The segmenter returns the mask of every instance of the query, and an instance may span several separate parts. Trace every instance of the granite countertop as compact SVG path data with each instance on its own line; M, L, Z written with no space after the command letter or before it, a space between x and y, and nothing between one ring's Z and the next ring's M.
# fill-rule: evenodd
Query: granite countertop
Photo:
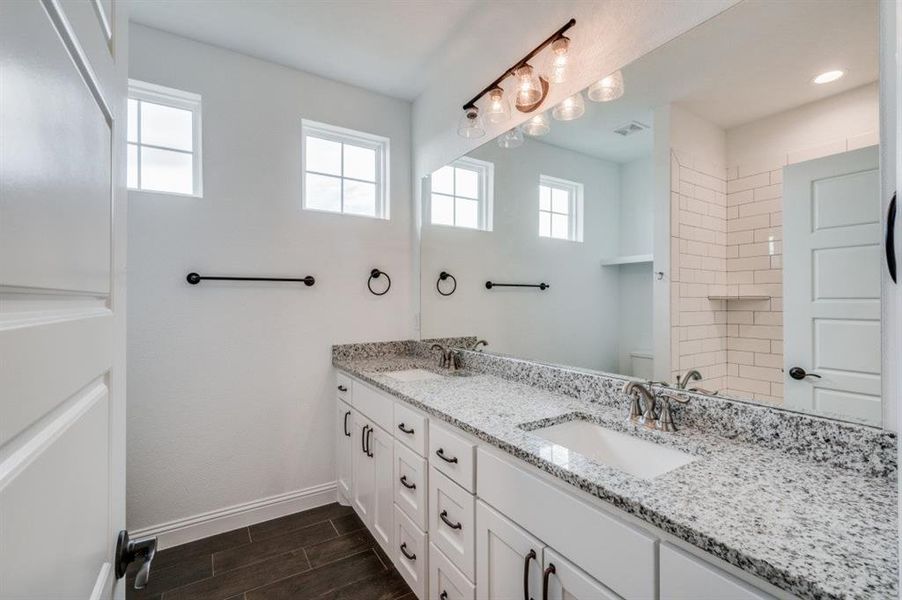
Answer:
M550 474L795 595L805 598L897 598L897 499L895 478L875 476L808 460L771 449L686 427L675 433L652 431L625 421L625 413L606 406L477 372L428 380L401 382L384 373L416 367L436 371L433 358L399 355L364 358L333 358L334 366ZM528 430L581 417L697 456L695 461L649 480L635 477L573 452L552 451L553 445Z

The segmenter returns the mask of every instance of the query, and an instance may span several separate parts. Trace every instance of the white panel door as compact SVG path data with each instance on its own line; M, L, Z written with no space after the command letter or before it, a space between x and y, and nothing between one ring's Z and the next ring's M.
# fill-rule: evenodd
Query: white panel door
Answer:
M477 592L476 597L482 600L518 600L522 598L541 598L543 546L537 539L480 500L476 501L476 574Z
M125 182L124 165L126 64L116 49L126 47L127 15L109 2L37 0L26 2L0 2L0 596L2 600L124 597L124 584L116 585L113 562L117 532L125 527Z
M337 403L336 458L336 478L339 496L346 502L350 503L352 498L353 467L354 449L353 411L347 404L338 399Z
M394 470L394 438L379 426L372 428L368 444L370 449L370 459L373 464L374 487L371 532L387 554L392 551L392 543L394 511L394 493L395 489Z
M353 420L352 437L353 443L351 447L353 472L352 476L354 483L352 490L352 506L362 521L369 526L372 521L372 513L374 498L374 463L369 455L368 442L371 423L359 413L353 412Z
M784 169L784 356L785 402L787 407L877 425L881 424L881 244L880 185L877 147L870 147L789 166Z

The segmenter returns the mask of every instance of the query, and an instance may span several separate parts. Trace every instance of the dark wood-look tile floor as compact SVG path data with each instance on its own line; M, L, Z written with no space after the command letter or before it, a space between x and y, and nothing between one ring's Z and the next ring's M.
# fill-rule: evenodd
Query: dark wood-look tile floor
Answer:
M331 504L159 551L153 563L149 585L143 590L133 590L134 567L127 575L127 600L300 600L311 599L336 600L416 600L411 590L351 508Z

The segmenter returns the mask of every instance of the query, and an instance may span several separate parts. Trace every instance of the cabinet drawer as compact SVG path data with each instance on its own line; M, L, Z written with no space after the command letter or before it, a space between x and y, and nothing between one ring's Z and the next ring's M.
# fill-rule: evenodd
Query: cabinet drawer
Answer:
M399 402L395 402L394 409L394 426L392 430L395 437L415 452L421 456L425 456L427 449L426 443L427 423L426 417Z
M436 425L434 421L430 421L429 428L429 463L471 493L475 491L475 446L468 441L450 432L446 429Z
M359 382L355 382L353 392L352 405L360 412L380 427L387 431L392 431L393 427L393 410L394 402L392 398L387 395Z
M336 393L338 398L346 402L351 403L353 384L352 379L343 373L337 371L336 378L336 386L337 388Z
M430 543L429 558L429 595L429 599L460 600L475 600L475 587L434 544Z
M415 524L402 512L396 506L393 562L419 600L426 600L426 582L428 557L427 538L426 534L417 528Z
M475 497L433 468L429 475L429 527L432 543L446 555L471 582L475 577Z
M394 488L394 501L397 507L409 517L421 529L425 531L427 527L427 461L396 440L395 444L393 484Z
M628 598L654 598L656 594L656 568L657 540L643 531L527 472L508 461L481 449L478 453L478 486L480 498L536 537L565 556L592 577L620 596Z
M722 570L666 543L662 543L660 549L660 600L759 600L772 599L773 597L743 582Z

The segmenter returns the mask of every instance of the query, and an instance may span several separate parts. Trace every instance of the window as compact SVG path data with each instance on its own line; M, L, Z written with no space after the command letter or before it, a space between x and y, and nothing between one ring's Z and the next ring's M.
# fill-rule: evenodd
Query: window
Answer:
M366 216L385 219L389 219L388 181L389 139L382 137L310 121L302 120L302 193L304 209Z
M201 157L201 99L199 95L130 79L129 84L127 140L127 186L132 189L202 197Z
M491 219L492 211L493 167L492 163L469 158L462 158L434 172L431 177L431 223L437 225L445 225L491 231L492 227Z
M582 184L548 176L540 175L539 194L539 236L581 242L583 238L582 226L583 188Z

